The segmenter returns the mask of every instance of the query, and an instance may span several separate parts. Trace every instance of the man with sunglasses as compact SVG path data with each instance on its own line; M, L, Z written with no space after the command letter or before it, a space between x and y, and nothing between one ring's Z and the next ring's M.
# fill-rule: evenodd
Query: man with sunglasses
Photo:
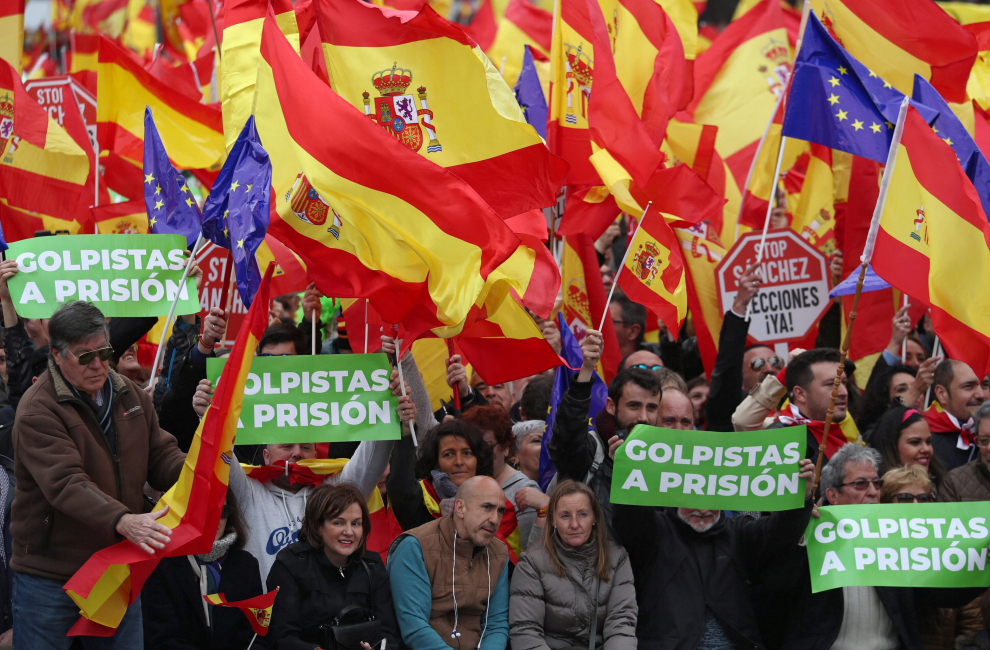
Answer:
M16 486L12 517L14 588L14 643L21 648L67 648L66 633L78 618L78 608L61 587L95 552L126 539L150 555L168 545L172 530L157 522L169 509L145 514L144 484L162 492L170 488L179 476L185 457L172 435L160 429L151 398L142 388L109 368L112 352L106 320L98 308L87 302L73 302L60 307L48 322L51 352L46 370L26 393L18 409L13 430ZM143 639L140 598L129 607L107 648L142 648Z

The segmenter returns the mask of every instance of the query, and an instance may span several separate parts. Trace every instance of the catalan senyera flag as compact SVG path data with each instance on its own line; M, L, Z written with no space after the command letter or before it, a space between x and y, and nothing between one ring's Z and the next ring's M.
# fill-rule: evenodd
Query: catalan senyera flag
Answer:
M212 605L238 608L244 613L255 633L260 636L265 636L270 628L272 610L279 588L278 586L274 590L255 597L238 601L228 601L223 593L203 595L203 598Z
M277 26L271 11L263 29L255 114L259 136L270 157L276 205L268 231L304 258L319 288L338 297L367 297L387 322L404 323L412 339L429 330L441 337L458 334L472 307L494 290L506 295L511 286L524 300L537 264L535 252L521 241L471 187L450 171L429 162L386 133L321 82L294 51ZM330 118L340 126L331 133L317 126ZM390 160L391 173L383 176L379 162L383 155Z
M549 56L551 46L553 15L526 0L510 0L498 24L494 41L485 51L490 60L501 69L503 77L509 87L514 87L523 66L523 46L528 45L531 51L545 57Z
M949 357L964 361L981 377L990 372L990 294L983 290L990 278L990 227L976 192L956 160L954 151L935 134L914 108L909 107L894 163L872 261L875 272L890 284L929 306L935 331Z
M662 213L648 207L629 246L624 265L617 274L616 281L630 299L644 305L655 313L671 331L678 331L687 313L687 297L684 274L683 258L680 252L681 246L673 230Z
M8 206L70 221L77 218L77 210L90 168L89 157L65 130L52 120L48 114L25 90L13 65L0 60L0 195Z
M128 608L136 600L145 581L163 557L208 553L212 547L228 485L230 465L234 461L233 446L243 401L243 389L257 345L267 326L270 285L274 265L270 265L266 271L258 299L249 311L230 354L226 369L217 386L213 401L199 425L177 482L158 502L156 511L168 506L170 510L158 521L172 530L171 540L165 549L149 555L127 540L106 548L93 555L63 587L80 608L82 616L70 631L69 635L112 636Z
M98 70L97 117L98 138L101 150L110 151L131 160L143 160L143 150L145 107L150 108L162 139L172 161L179 168L217 170L225 158L224 133L220 111L176 92L149 73L122 46L101 35Z
M22 63L24 35L24 14L25 0L0 0L0 59L5 60L14 66L19 75L22 69Z
M778 0L762 0L758 5L728 26L705 52L695 60L694 98L686 110L695 123L718 126L716 149L731 171L737 186L743 187L760 140L773 115L779 95L783 92L791 68L792 54L781 9Z
M710 377L714 367L717 355L719 338L724 317L719 308L718 289L715 280L715 269L726 253L713 226L707 222L702 222L686 228L675 228L674 232L680 244L685 266L685 277L688 308L691 310L699 351L706 374Z
M965 102L967 81L978 51L975 38L932 1L924 0L811 0L812 9L835 40L873 72L905 94L910 94L913 86L913 75L919 74L931 83L948 102Z
M99 234L148 234L148 218L144 201L138 198L137 200L128 201L98 206L91 208L92 214Z
M331 88L380 128L412 151L449 170L468 184L503 218L552 205L566 173L566 163L551 154L541 138L527 122L513 94L475 42L456 26L440 18L430 6L414 14L399 14L356 0L314 0Z

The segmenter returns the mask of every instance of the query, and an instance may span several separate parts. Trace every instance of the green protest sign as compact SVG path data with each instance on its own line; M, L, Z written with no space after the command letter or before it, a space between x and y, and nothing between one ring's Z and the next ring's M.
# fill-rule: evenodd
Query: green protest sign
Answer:
M254 357L245 383L242 412L236 436L236 444L261 444L285 442L323 442L400 439L400 423L397 413L397 399L389 390L390 365L385 354L364 354L268 357ZM215 387L226 359L207 359L207 375Z
M805 499L805 479L799 479L798 463L804 457L807 435L805 426L732 434L716 432L674 430L637 425L615 455L611 492L611 502L635 505L757 511L777 511L802 507Z
M31 238L12 243L7 252L7 259L17 259L19 273L7 282L18 314L25 318L49 318L61 304L76 300L83 300L95 304L107 317L131 317L166 316L178 292L180 298L176 310L177 315L197 313L200 309L194 278L188 278L183 286L179 286L185 265L186 238L179 235L78 235Z
M961 503L844 505L819 508L820 518L812 518L805 534L813 592L848 586L948 587L984 587L990 585L990 573L987 569L988 532L987 518L990 513L990 502Z

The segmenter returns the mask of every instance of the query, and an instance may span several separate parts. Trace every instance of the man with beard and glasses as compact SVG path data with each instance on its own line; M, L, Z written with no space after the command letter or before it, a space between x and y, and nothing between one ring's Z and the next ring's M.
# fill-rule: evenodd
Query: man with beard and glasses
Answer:
M976 436L973 417L987 396L977 375L966 363L955 360L944 360L935 368L933 394L936 401L923 413L932 433L932 443L936 455L949 470L962 466L978 456L975 440Z
M588 329L581 343L583 360L581 369L560 402L548 448L549 454L557 469L558 481L570 479L587 484L596 494L602 506L611 540L616 540L611 522L612 518L611 494L612 459L608 457L607 449L613 440L624 439L636 424L657 425L662 390L660 380L654 372L639 368L628 368L617 373L609 385L605 408L596 415L594 420L595 432L588 432L593 373L602 351L602 338L600 332Z
M811 496L814 467L810 460L801 459L799 477L807 479L805 507L758 518L747 516L726 518L721 511L690 508L657 508L615 504L613 524L620 543L626 547L636 580L637 601L639 605L637 636L639 650L724 650L742 648L762 648L763 644L750 594L750 585L783 553L797 545L808 523L813 505ZM616 439L610 446L609 455L612 459L622 441Z

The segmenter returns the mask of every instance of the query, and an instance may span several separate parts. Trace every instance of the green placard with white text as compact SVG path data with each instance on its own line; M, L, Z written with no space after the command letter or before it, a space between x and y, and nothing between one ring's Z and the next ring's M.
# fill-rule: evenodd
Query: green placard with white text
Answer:
M236 444L303 443L399 439L401 434L397 408L398 401L389 388L390 366L385 353L301 356L254 357L245 385L243 406L236 436ZM207 362L207 375L215 387L226 360L209 358Z
M967 502L962 503L890 504L843 505L818 508L821 518L812 518L805 534L813 593L848 586L933 587L990 587L990 569L987 565L989 535L990 502Z
M805 454L807 432L804 426L740 433L672 430L638 424L615 454L611 493L611 502L634 505L753 511L778 511L803 507L806 480L798 478L798 464Z
M5 258L18 260L18 273L7 282L18 314L25 318L48 318L64 303L82 299L95 304L106 317L143 317L168 315L172 303L178 293L177 315L198 313L200 306L194 278L190 277L180 287L185 261L186 239L179 235L84 235L39 237L11 243Z

